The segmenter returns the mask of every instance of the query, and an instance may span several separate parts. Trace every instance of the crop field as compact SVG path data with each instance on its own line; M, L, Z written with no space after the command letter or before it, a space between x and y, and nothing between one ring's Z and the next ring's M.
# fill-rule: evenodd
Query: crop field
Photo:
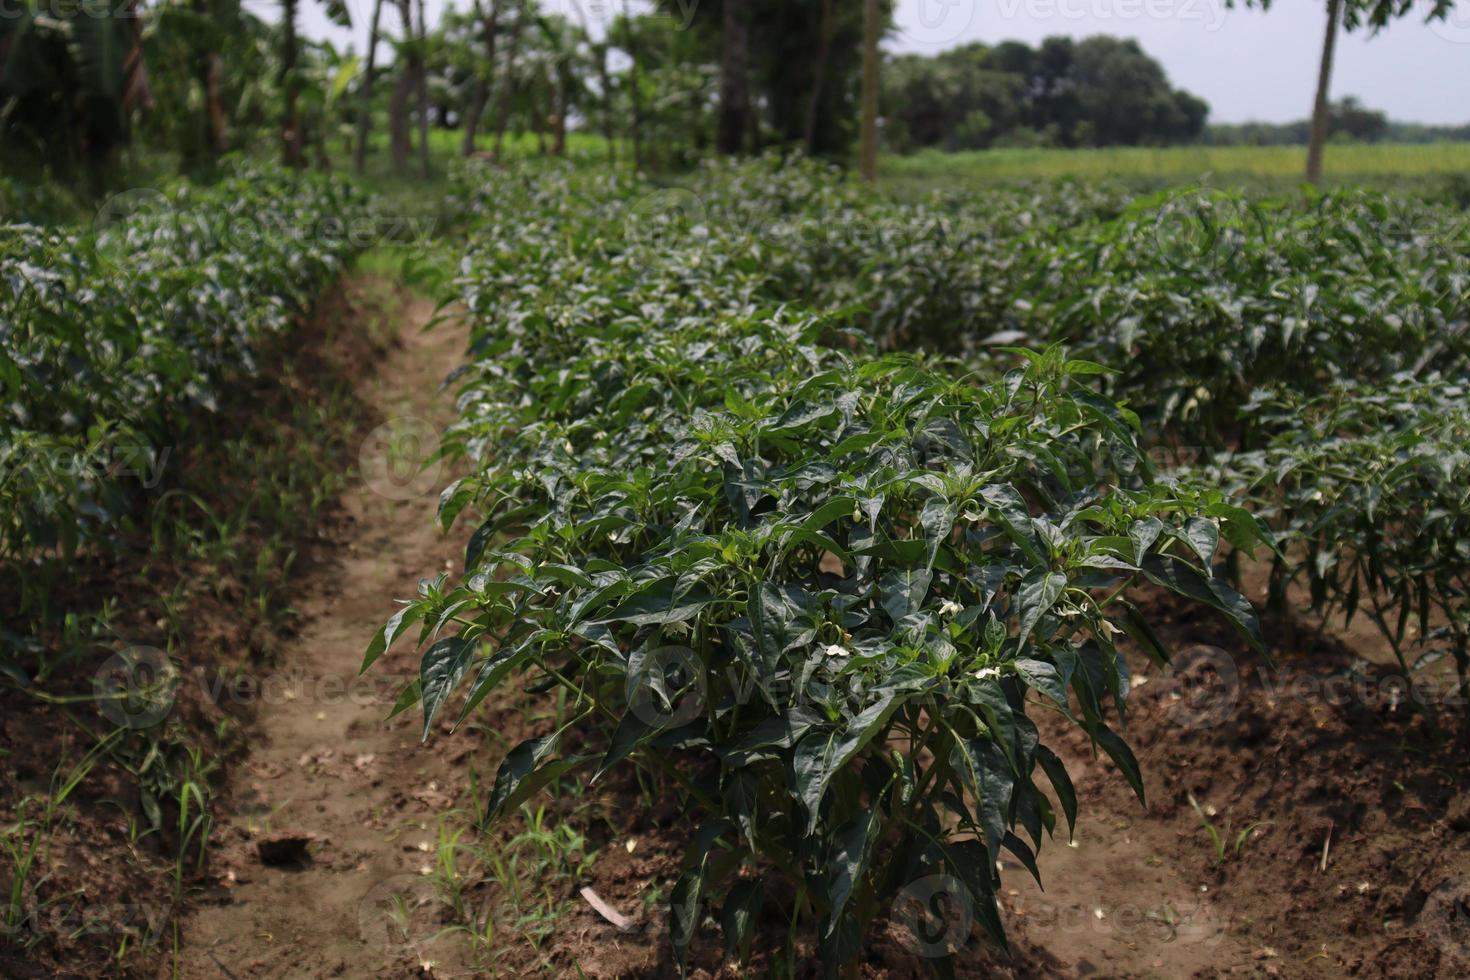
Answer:
M402 187L231 162L220 179L110 197L91 224L6 224L0 338L3 747L0 966L7 975L140 975L965 976L1460 976L1470 969L1470 792L1462 762L1470 727L1470 215L1442 195L1348 187L1310 195L1186 186L1139 194L1111 181L864 185L832 166L769 155L657 181L601 165L591 142L579 161L466 162L412 200Z
M1299 180L1307 150L1303 146L1175 146L1167 147L1114 147L1094 149L999 149L954 153L931 151L886 158L884 175L897 181L993 182L999 180L1064 178L1155 181L1175 185L1199 181L1273 181L1289 187ZM1462 177L1470 167L1470 145L1449 142L1433 144L1348 144L1329 147L1334 181L1343 183L1392 182L1438 177Z

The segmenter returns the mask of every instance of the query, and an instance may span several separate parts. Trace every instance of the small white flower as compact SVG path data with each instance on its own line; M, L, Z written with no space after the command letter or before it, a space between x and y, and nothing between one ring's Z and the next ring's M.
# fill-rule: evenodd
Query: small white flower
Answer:
M981 522L983 518L981 514L975 511L967 510L962 515L964 520L971 523L977 523Z
M985 667L975 672L973 676L978 680L982 681L999 678L1001 673L998 667Z
M828 657L846 657L850 655L850 651L838 644L828 644L823 647L823 653Z
M941 616L946 616L955 615L963 611L963 606L953 600L945 599L941 604L939 611Z
M1103 619L1099 621L1099 629L1105 638L1110 639L1114 636L1123 632L1108 620Z
M664 625L663 631L666 635L683 637L690 635L690 628L686 623L680 622L672 622Z

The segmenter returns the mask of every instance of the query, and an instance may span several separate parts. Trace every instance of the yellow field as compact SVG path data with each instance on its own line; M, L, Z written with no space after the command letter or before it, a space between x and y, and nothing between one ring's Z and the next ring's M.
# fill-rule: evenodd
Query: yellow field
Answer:
M1021 178L1158 178L1172 182L1191 181L1209 177L1295 179L1305 170L1306 147L1224 147L1190 146L1161 148L1049 149L1003 149L954 153L927 151L908 156L887 155L882 162L882 175L900 181L1003 180ZM1436 144L1345 144L1328 146L1325 159L1326 178L1331 182L1373 178L1470 174L1470 143L1440 143Z

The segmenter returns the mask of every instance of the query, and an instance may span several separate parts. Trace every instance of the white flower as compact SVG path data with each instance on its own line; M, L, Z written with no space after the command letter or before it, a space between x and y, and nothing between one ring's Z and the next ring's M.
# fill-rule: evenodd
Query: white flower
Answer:
M682 622L672 622L664 624L663 631L666 635L683 637L689 635L690 629L686 623Z
M962 605L946 598L941 604L939 611L941 616L955 615L961 612L963 609Z
M1110 640L1113 636L1118 635L1121 631L1107 619L1103 619L1099 621L1099 628L1104 637Z
M829 657L846 657L850 655L850 651L838 644L828 644L823 647L823 653Z
M985 667L975 672L973 676L978 680L982 681L999 678L1001 673L998 667Z

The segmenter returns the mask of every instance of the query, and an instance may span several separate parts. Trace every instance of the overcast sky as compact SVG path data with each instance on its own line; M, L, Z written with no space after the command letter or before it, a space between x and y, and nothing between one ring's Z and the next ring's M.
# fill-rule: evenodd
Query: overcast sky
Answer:
M966 42L1017 39L1033 44L1050 35L1086 36L1099 33L1133 37L1163 64L1173 84L1206 99L1214 122L1283 121L1304 118L1310 109L1325 19L1325 4L1319 0L1276 0L1269 14L1249 9L1226 9L1225 0L897 0L897 29L884 45L889 51L931 53ZM1416 13L1373 36L1364 31L1340 36L1332 96L1353 95L1397 120L1436 123L1470 123L1470 0L1458 0L1459 9L1448 24L1425 25ZM372 0L347 0L355 25L349 33L326 22L320 2L302 3L302 28L307 35L364 48ZM542 9L576 16L578 4L595 30L621 8L622 0L541 0ZM246 7L274 20L280 5L270 0L247 0ZM663 8L680 18L697 0L660 0ZM427 0L431 23L445 0ZM397 32L397 20L385 11L389 31Z

